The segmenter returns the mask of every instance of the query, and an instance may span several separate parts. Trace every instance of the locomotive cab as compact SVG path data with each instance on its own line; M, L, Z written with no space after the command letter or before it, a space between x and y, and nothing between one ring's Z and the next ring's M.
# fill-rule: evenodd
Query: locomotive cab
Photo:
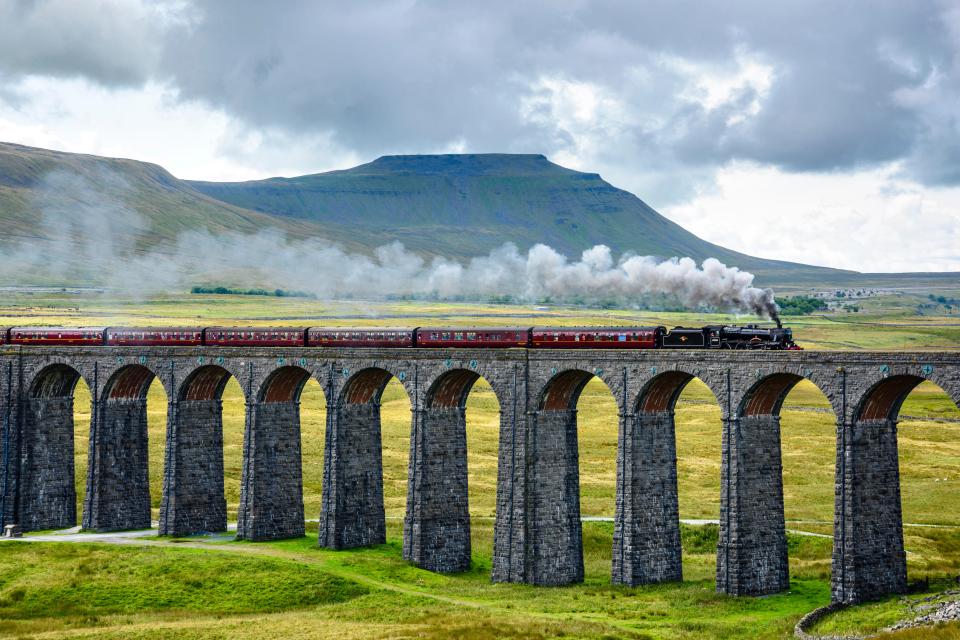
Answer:
M678 326L663 335L662 342L662 348L704 348L709 344L708 331L709 327L697 328L687 328Z

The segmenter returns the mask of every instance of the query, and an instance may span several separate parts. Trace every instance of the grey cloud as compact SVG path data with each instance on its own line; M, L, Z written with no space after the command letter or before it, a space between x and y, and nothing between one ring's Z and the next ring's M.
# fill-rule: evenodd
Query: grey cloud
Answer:
M29 39L10 26L0 36L16 36L24 51L0 43L0 72L28 69L35 73L82 73L106 83L131 82L149 76L177 87L183 100L199 100L236 117L252 129L319 137L349 154L367 158L386 153L436 152L446 150L537 152L579 158L587 168L639 176L631 185L669 184L669 176L705 175L728 160L751 160L795 171L841 171L900 159L908 176L933 184L958 183L960 51L960 19L949 3L936 1L864 0L857 2L625 2L621 0L457 3L434 1L286 2L280 5L249 0L199 2L185 11L189 18L167 19L154 31L145 26L136 2L114 16L67 9L67 0L39 0L29 5L3 5L6 18L33 26ZM743 58L768 66L773 74L768 91L748 83L731 88L723 101L710 107L688 99L697 82L736 73ZM556 102L569 99L543 91L543 79L582 85L608 100L588 125L563 121ZM59 41L35 19L43 9L62 23L76 18L81 37ZM663 185L664 199L685 195Z
M0 0L0 71L14 77L31 74L58 77L84 77L108 86L123 86L138 85L149 79L155 71L162 51L164 29L178 22L177 14L163 2L149 3L140 1L120 2L61 0Z

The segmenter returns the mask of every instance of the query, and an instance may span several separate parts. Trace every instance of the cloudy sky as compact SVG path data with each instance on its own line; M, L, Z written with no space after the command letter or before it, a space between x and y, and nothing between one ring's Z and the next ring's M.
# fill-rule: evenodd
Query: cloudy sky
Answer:
M960 3L953 1L750 2L424 1L403 0L379 2L127 0L0 0L0 141L158 162L185 179L238 180L345 168L385 154L456 152L542 153L564 166L599 173L707 240L755 255L868 271L960 270Z

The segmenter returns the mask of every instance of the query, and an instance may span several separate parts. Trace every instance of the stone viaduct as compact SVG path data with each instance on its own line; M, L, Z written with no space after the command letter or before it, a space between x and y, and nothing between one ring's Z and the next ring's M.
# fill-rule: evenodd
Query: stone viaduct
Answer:
M403 557L434 572L466 570L471 560L467 486L465 400L473 384L481 376L491 384L501 407L492 579L550 586L583 580L576 405L583 386L596 375L611 389L619 408L616 501L612 581L635 585L682 579L673 407L683 387L696 376L714 392L722 413L721 513L716 575L718 591L735 595L762 595L786 590L789 585L778 416L785 396L797 382L808 378L830 399L837 422L832 588L834 601L857 602L906 589L897 446L897 418L902 399L920 382L931 379L960 404L960 353L668 351L592 351L159 347L5 347L0 353L0 416L2 420L0 523L18 523L25 531L75 526L73 388L81 377L92 391L89 461L82 524L88 530L149 528L151 517L147 467L146 391L155 377L164 385L169 402L159 533L172 536L227 529L223 476L221 394L231 375L242 385L246 407L238 538L266 540L304 535L298 395L310 376L319 381L328 402L319 544L336 550L385 542L379 400L387 381L397 377L411 398L412 416Z

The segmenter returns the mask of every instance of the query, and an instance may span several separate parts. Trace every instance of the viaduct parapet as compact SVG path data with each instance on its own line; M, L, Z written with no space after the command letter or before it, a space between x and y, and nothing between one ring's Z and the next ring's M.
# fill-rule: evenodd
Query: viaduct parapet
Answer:
M160 534L177 535L226 530L221 394L231 375L241 384L246 404L238 538L268 540L304 535L299 410L299 393L310 376L319 381L328 402L319 544L337 550L385 542L379 399L390 378L398 378L411 399L412 415L403 556L414 564L436 572L456 572L470 567L471 555L467 482L465 401L474 382L482 375L492 387L501 406L492 580L557 586L583 580L576 404L583 387L595 375L603 380L616 398L619 415L612 581L631 586L682 579L674 408L682 388L696 376L711 389L721 407L722 435L720 536L717 552L717 590L732 595L759 595L785 591L789 584L782 481L779 416L784 397L799 380L811 380L830 401L836 418L836 480L832 590L834 602L858 602L907 589L897 447L897 413L908 392L926 379L936 383L960 405L960 353L669 351L592 351L155 347L7 347L0 351L0 413L3 445L0 465L0 524L17 523L26 531L74 526L77 522L74 474L73 389L82 378L93 393L83 528L102 531L150 527L151 518L147 463L146 393L155 378L164 385L168 403Z

